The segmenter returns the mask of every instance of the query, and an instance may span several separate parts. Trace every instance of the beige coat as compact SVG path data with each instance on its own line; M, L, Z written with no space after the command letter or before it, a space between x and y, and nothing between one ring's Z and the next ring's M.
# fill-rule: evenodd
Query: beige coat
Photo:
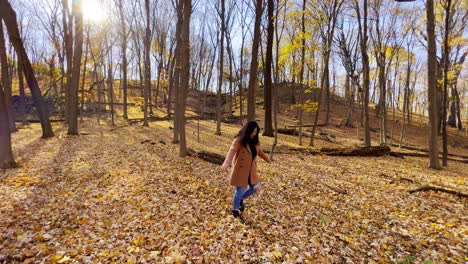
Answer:
M250 173L251 179L251 183L255 184L259 182L259 179L257 175L257 157L259 156L265 160L265 161L270 162L269 158L265 154L259 145L256 146L257 154L256 158L252 162L252 152L248 144L245 148L241 143L240 137L236 137L233 141L222 166L232 165L230 173L231 178L230 185L240 187L246 189L248 185L248 178Z

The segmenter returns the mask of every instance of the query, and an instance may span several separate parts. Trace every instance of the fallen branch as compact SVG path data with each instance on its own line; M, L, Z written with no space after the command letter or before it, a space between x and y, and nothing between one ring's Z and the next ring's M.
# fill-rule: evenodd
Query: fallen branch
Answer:
M51 119L49 120L51 123L58 122L63 122L66 120L62 119ZM30 120L25 120L29 123L40 123L40 120L32 119L28 119ZM20 119L16 120L14 121L16 122L21 122L24 120L18 120Z
M403 155L404 153L397 152L391 151L389 155L393 157L395 157L399 158L404 159L404 155Z
M388 146L370 146L372 147L368 147L346 148L323 148L319 151L326 155L331 156L352 156L373 157L377 157L386 155L390 154L391 150Z
M201 159L216 165L222 165L224 161L225 157L216 153L209 152L205 151L200 151L198 152L192 149L188 149L188 152L189 156L197 157Z
M412 190L410 190L409 193L412 194L416 192L427 191L443 192L446 193L454 195L460 197L464 198L468 198L468 194L463 193L458 191L451 190L439 187L431 186L425 186Z
M298 134L294 128L278 128L278 133L288 135L296 135Z

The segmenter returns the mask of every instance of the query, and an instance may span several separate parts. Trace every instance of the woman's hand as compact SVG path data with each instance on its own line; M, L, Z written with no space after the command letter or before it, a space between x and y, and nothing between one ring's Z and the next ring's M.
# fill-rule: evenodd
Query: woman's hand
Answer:
M222 170L228 172L231 166L232 165L226 164L228 163L224 163L220 166Z

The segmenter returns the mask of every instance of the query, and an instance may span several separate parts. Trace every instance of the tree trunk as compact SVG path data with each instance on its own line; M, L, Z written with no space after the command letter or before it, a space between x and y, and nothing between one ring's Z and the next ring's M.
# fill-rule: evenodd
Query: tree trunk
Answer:
M428 75L428 91L429 113L430 132L429 145L429 150L430 168L435 169L441 169L439 160L438 137L438 116L437 93L437 77L436 73L437 69L437 64L435 34L434 0L427 0L426 3L427 20L428 52Z
M252 51L252 56L250 68L250 73L248 90L248 94L247 117L249 121L255 119L255 92L257 84L258 59L258 52L260 44L261 36L260 26L262 17L262 13L263 7L262 9L263 0L256 0L255 15L254 33Z
M459 94L457 90L456 85L453 87L455 88L456 108L457 113L458 129L461 131L463 127L461 116L461 112L460 99Z
M447 108L448 98L447 100L448 94L448 79L449 57L449 45L448 40L450 32L449 25L450 14L451 0L446 0L445 17L445 25L444 48L445 59L444 64L444 78L443 101L443 113L442 118L443 140L443 157L442 166L448 166L447 158L448 153L447 138Z
M179 115L180 107L179 100L181 85L181 78L182 60L181 56L182 52L182 45L183 37L182 39L183 15L183 4L182 0L179 0L177 8L177 15L178 19L176 27L176 43L175 60L174 83L174 122L173 139L172 143L175 144L179 143L179 137L180 133L179 126L180 124L179 119Z
M449 109L450 114L449 114L447 122L447 125L453 127L457 127L457 116L456 101L457 103L456 96L456 90L455 92L456 86L454 85L452 85L451 90L451 100L450 104Z
M378 56L379 56L378 64L379 70L379 83L380 93L379 101L380 135L380 145L384 147L387 143L386 142L387 129L386 124L387 113L386 94L386 73L385 64L386 66L385 54L381 51Z
M361 53L363 68L363 89L364 95L362 105L363 103L363 117L362 119L364 128L363 129L364 136L363 143L365 147L371 146L370 128L369 119L369 59L367 51L367 42L368 38L367 21L368 20L367 11L368 9L367 0L364 0L363 7L364 11L362 22L363 25L361 27L361 14L358 1L355 0L355 7L358 18L358 24L361 35L360 41Z
M25 91L24 84L23 71L21 62L17 64L18 70L18 81L19 85L20 101L20 110L23 127L24 126L28 124L27 120L26 105ZM17 60L20 61L21 61L18 54L17 56Z
M244 50L245 39L245 35L242 36L240 55L240 64L239 91L240 112L240 118L244 117L243 116L243 99L242 94L243 90L244 72L244 54L243 50Z
M21 38L19 33L18 26L15 13L13 9L7 0L0 0L0 16L4 21L8 30L8 33L10 37L10 40L14 47L21 60L19 63L22 63L25 75L35 104L37 109L39 118L41 122L42 131L43 133L42 137L45 138L52 137L53 135L52 128L49 119L49 115L44 103L39 87L37 80L34 75L34 72L26 52Z
M109 47L109 56L108 75L108 85L110 102L111 121L112 126L116 125L115 124L114 115L114 99L113 101L114 95L114 90L113 85L114 81L113 76L113 68L112 63L113 65L112 59L113 61L112 51L112 47Z
M400 149L403 143L404 130L405 126L405 115L408 110L409 103L408 105L407 101L409 101L410 79L411 75L411 60L409 50L409 46L408 44L408 49L407 66L405 86L403 104L402 123L400 134L399 147Z
M148 105L149 101L151 85L151 81L150 78L151 74L150 69L151 71L150 54L151 37L150 22L150 11L149 0L145 0L146 20L146 29L144 49L144 77L145 81L144 88L144 121L143 126L148 126Z
M175 78L175 71L177 54L178 50L177 45L174 52L174 55L171 60L169 64L169 73L168 71L169 77L169 84L167 96L168 96L166 104L166 108L167 118L171 118L171 111L172 96L174 88Z
M326 96L325 100L326 104L326 112L325 125L327 125L329 124L330 108L330 70L328 65L327 69L328 68L327 72L325 72L325 82ZM327 63L329 63L328 61Z
M278 111L277 106L279 105L276 101L278 100L277 87L273 87L273 112L274 132L274 142L271 149L270 154L270 160L273 161L273 157L275 149L277 145L278 137L278 124L277 119Z
M351 79L350 76L347 74L346 73L345 88L347 90L348 96L346 97L348 101L349 107L348 112L348 116L345 123L345 126L351 128L353 127L353 122L354 102L354 92L351 92L355 90L354 87L355 87L354 82L354 75ZM350 84L351 81L351 86ZM346 90L345 93L346 95Z
M302 130L303 120L304 95L304 77L305 55L305 16L306 4L306 0L303 0L302 7L301 29L303 35L301 43L301 66L299 76L300 89L299 94L299 106L300 106L298 110L300 112L298 113L299 125L298 133L299 139L299 145L302 146L302 138L303 134Z
M66 58L66 75L65 96L65 119L67 123L69 119L69 112L68 112L70 108L69 104L70 102L69 98L69 94L71 87L73 60L73 38L72 31L73 33L72 27L73 23L72 20L72 16L69 12L69 4L68 0L62 0L62 16L64 40L64 47Z
M268 18L267 37L267 41L265 65L265 85L264 90L265 112L264 131L263 136L273 137L272 116L272 91L273 87L272 82L272 70L273 48L274 20L274 11L275 7L274 4L274 0L268 0Z
M11 146L11 141L10 126L8 114L2 85L0 85L0 169L5 169L12 168L16 167L16 163L15 163Z
M166 34L164 34L164 35L160 37L160 48L159 55L158 72L156 89L155 102L155 107L158 108L158 100L160 89L161 77L161 73L163 69L163 61L165 48L165 44Z
M182 35L181 52L181 60L182 64L181 71L181 82L179 100L180 104L179 119L180 122L179 127L180 133L179 156L182 157L188 156L187 155L186 137L185 126L186 121L185 116L186 104L188 85L189 87L190 69L190 21L192 9L192 0L184 0L185 3L183 9Z
M229 98L228 102L229 116L232 116L233 104L234 99L233 94L233 88L232 90L233 84L233 63L232 48L230 39L227 30L225 30L226 40L227 41L226 45L229 62Z
M119 4L118 6L119 10L120 22L120 28L121 32L120 32L122 40L122 65L121 65L123 73L123 115L124 119L128 119L127 94L128 81L127 80L127 72L128 66L126 50L127 50L127 33L125 19L124 15L123 0L119 0Z
M278 85L280 81L279 70L279 59L280 53L279 49L280 43L285 25L284 20L282 24L281 32L279 35L278 32L279 8L280 10L279 3L276 9L275 22L274 29L275 27L275 50L276 48L275 57L275 74L274 79L275 85ZM274 99L277 105L275 105L275 108L278 114L281 112L279 101L280 100ZM285 11L283 19L285 19L285 17L286 11ZM284 9L286 10L286 6L284 6ZM277 89L275 86L273 89Z
M17 130L15 122L15 114L14 114L11 102L12 88L11 82L12 78L10 75L6 49L4 33L2 20L0 18L0 54L1 76L1 83L3 87L4 93L4 98L9 120L9 126L10 132L16 132Z
M80 108L81 106L80 115L80 121L84 120L83 119L84 108L85 86L86 74L88 55L90 45L90 41L89 30L90 26L88 26L87 29L87 39L86 44L85 57L83 69L83 74L81 86L81 101Z
M225 20L225 1L221 0L221 12L220 16L221 20L220 45L219 62L219 68L218 72L219 74L218 82L217 97L217 110L216 114L217 118L217 122L216 131L215 135L221 135L221 97L223 80L224 58L224 52Z
M101 96L103 92L103 87L102 89L103 83L100 79L101 68L102 68L104 64L103 59L102 49L100 46L100 55L99 57L100 59L95 69L97 89L98 99L97 111L98 115L97 119L98 123L99 124L100 124L101 112L101 104L102 100Z
M78 93L80 76L81 62L82 53L83 47L83 17L82 8L81 4L73 2L73 14L75 27L73 64L73 68L70 88L68 96L69 102L69 107L68 111L69 115L68 125L69 124L67 133L70 135L79 135L78 128Z

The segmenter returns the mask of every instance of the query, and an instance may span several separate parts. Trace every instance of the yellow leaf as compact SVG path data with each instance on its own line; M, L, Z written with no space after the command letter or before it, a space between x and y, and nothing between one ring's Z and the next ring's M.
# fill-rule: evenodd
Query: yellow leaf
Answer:
M72 259L70 257L66 256L64 256L64 257L57 261L57 263L67 263Z
M78 222L82 225L87 225L89 223L89 219L87 218L83 218Z
M62 258L63 256L63 254L55 254L52 258L51 260L54 262L56 262Z
M127 264L136 264L136 257L134 256L132 256L127 259Z
M145 244L145 240L143 236L140 234L138 234L134 240L134 242L133 240L134 245L139 246L141 246Z
M274 251L276 252L273 252L273 256L275 256L275 258L280 259L282 258L282 253L278 251Z
M455 226L455 223L449 223L445 224L447 227L451 227Z
M102 251L97 255L103 257L107 257L109 254L110 253L108 249L106 249Z
M351 244L352 242L353 244L353 239L350 237L345 237L345 241Z

